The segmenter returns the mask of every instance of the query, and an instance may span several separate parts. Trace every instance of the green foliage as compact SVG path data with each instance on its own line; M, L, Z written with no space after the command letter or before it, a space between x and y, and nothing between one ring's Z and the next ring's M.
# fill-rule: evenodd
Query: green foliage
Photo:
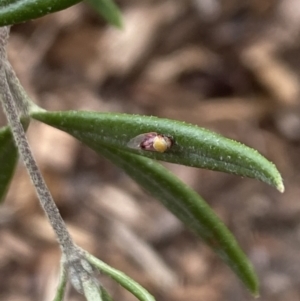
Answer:
M31 117L64 131L70 134L121 168L145 190L157 199L214 250L224 262L228 264L254 296L258 296L258 281L251 264L231 233L208 205L198 194L188 187L161 165L153 160L158 160L196 167L225 172L245 177L254 178L276 187L282 193L284 189L281 176L275 166L255 150L202 128L181 122L153 117L123 114L72 111L68 112L48 112L40 109L32 105ZM64 9L80 2L82 0L1 0L0 5L0 26L18 23L43 16L50 13ZM13 141L9 128L2 128L0 132L0 160L1 164L0 183L0 201L4 198L18 158L18 153ZM86 252L86 257L92 265L105 274L109 276L142 301L154 301L153 297L140 285L120 271L116 270ZM120 12L112 0L87 0L108 22L118 27L122 25ZM88 300L97 300L112 301L111 295L92 278L83 283L84 293ZM154 132L166 138L169 143L161 149L155 148L144 149L141 145L140 135L147 140L148 134ZM62 263L60 280L54 301L63 300L67 279L66 267Z
M61 261L60 272L59 280L57 290L56 288L56 293L54 298L53 301L63 301L65 293L67 281L68 280L67 276L67 272L64 266L63 261Z
M81 0L2 0L0 3L0 26L9 25L18 23L41 17L51 13L65 9L77 3L81 2Z
M104 19L109 23L119 28L123 27L122 26L122 18L121 13L115 3L111 0L87 0L87 1Z
M100 289L101 291L101 296L103 301L113 301L112 297L110 295L107 291L102 285Z
M284 189L281 177L275 166L256 151L238 142L228 139L210 131L196 126L177 121L153 117L134 115L107 113L70 111L66 112L49 112L42 111L38 112L34 112L30 115L36 119L67 132L82 141L93 141L103 145L116 148L145 156L150 158L179 164L225 172L260 180L276 187L279 191L283 191ZM163 153L146 151L139 149L135 149L128 147L128 142L133 138L137 136L149 132L156 132L162 134L171 136L174 141L174 145L167 151Z
M106 157L122 169L149 193L156 198L169 210L191 229L227 263L243 282L253 295L258 295L258 282L252 266L231 233L202 198L178 179L161 165L150 159L156 159L181 164L226 172L258 179L274 186L282 192L284 188L281 177L275 166L256 151L246 146L199 127L181 122L153 117L123 114L72 111L62 112L48 112L34 106L30 114L34 118L69 133L96 151ZM7 163L2 171L0 186L4 192L12 175L16 157L13 156L15 149L9 129L3 129L0 133L0 159ZM128 143L145 133L156 132L167 137L173 141L172 145L163 152L143 150L138 143L136 146ZM134 294L141 300L149 300L149 295L135 286L127 276L113 272L108 267L108 274L119 283ZM98 290L97 285L87 284L85 293L92 298L96 294L100 298L109 298L102 289ZM64 282L57 297L59 301L62 297L65 283ZM98 261L92 260L94 264L99 265Z
M147 191L159 200L175 215L201 237L235 272L253 294L258 295L258 286L257 279L249 262L232 235L201 197L174 176L158 163L142 156L165 161L227 172L258 179L275 186L280 190L284 190L281 177L275 166L256 151L246 146L199 127L176 121L144 116L121 114L73 111L69 112L36 111L30 113L32 117L43 122L67 132L106 157L125 171L139 184ZM128 142L134 137L149 132L156 132L169 136L174 142L170 149L163 153L146 151L141 149L128 146Z
M11 131L10 131L9 127L5 127L0 129L0 160L1 164L0 183L0 204L4 198L8 188L9 184L14 173L15 168L18 158L18 152L13 140Z
M86 253L86 257L87 259L92 265L98 269L104 274L110 277L116 281L118 283L125 288L135 296L141 301L155 301L155 300L152 295L136 282L122 272L111 267L102 261L95 257L90 254Z
M144 116L121 114L73 111L69 112L48 112L34 107L31 113L31 117L67 132L107 158L122 169L149 193L155 197L167 208L200 237L227 263L243 282L253 295L258 295L258 281L251 265L247 258L230 232L201 197L183 183L162 166L151 159L157 159L170 162L232 173L258 179L274 186L283 192L283 184L280 175L275 166L257 152L246 146L199 127L176 121ZM156 132L169 137L174 142L165 152L149 151L127 144L138 136L150 132ZM16 162L6 158L16 158L12 156L15 149L9 130L4 128L0 134L0 158L5 163ZM7 169L3 169L0 187L6 188L13 171L13 164L9 163ZM132 283L122 274L122 278L113 273L109 275L126 288L132 290ZM104 292L96 290L96 285L91 291L89 285L86 289L89 294L99 296ZM145 300L142 293L142 297L138 294L139 300Z
M82 1L83 0L2 0L0 3L0 26L9 25L15 24L27 21L44 16L48 14L62 10L74 5ZM118 8L112 0L87 0L97 12L104 17L104 19L113 25L120 28L122 24L120 12Z
M106 157L113 163L121 168L147 192L158 200L170 211L201 238L209 246L218 254L223 261L227 263L243 282L253 295L258 295L258 281L252 266L231 233L204 200L194 191L182 182L164 167L151 159L146 158L113 148L103 147L96 143L91 141L84 142L93 149Z

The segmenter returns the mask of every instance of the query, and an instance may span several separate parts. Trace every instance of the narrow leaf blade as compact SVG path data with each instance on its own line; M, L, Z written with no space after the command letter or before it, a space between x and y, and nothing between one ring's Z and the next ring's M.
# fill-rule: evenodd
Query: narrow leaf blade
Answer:
M108 158L112 162L121 168L143 188L150 194L156 198L169 210L209 245L220 257L226 264L228 264L254 296L258 296L258 280L251 264L239 246L232 234L202 198L194 191L182 182L161 165L152 160L116 149L99 147L93 143L87 144L96 151Z
M128 138L141 133L130 125L129 130L134 133L129 134L126 122L122 125L124 115L121 115L121 123L110 119L111 114L102 114L82 112L67 112L66 116L63 112L59 113L32 113L33 117L66 131L109 159L124 170L147 191L159 200L184 223L197 233L236 273L255 296L258 290L257 280L251 265L237 243L232 235L210 208L196 193L185 185L159 164L144 157L131 153L127 146ZM150 132L153 127L166 129L166 126L170 128L175 123L178 129L175 139L182 138L180 135L186 134L187 132L180 133L182 123L159 119L139 116L140 121L145 121L146 125L141 122L142 130ZM136 127L138 122L137 116L125 115L125 122L129 117L133 117ZM210 132L192 126L193 129L207 132L211 136ZM117 120L120 115L113 114ZM217 136L220 140L220 136L212 133L213 137ZM145 154L157 154L150 152L143 152ZM169 155L164 153L159 155ZM168 132L161 132L168 134Z
M103 286L102 284L100 288L101 292L101 296L103 301L114 301L110 294L108 292Z
M104 19L109 23L119 28L122 28L122 18L121 13L117 5L111 0L87 0L87 1Z
M117 148L154 159L185 165L230 173L246 177L254 178L276 187L279 191L283 192L284 188L281 176L274 164L269 161L256 151L242 144L202 128L182 122L154 117L136 115L77 111L53 112L36 111L31 113L32 117L43 122L67 132L84 142L93 141L106 146ZM129 147L128 144L133 138L145 133L154 132L171 137L174 142L170 149L162 153L150 151Z
M8 189L10 182L15 170L16 165L18 158L18 152L13 140L12 134L8 126L0 129L0 160L1 164L0 175L0 204L4 198Z
M67 281L68 279L67 272L64 266L64 262L62 261L61 260L60 268L60 272L58 285L56 291L55 297L54 297L53 301L63 301L66 289Z
M109 276L126 289L139 299L141 301L155 301L155 300L152 295L147 292L143 287L122 272L118 270L113 268L97 258L92 255L88 253L86 253L86 259L95 267L105 274Z
M58 11L65 9L82 1L80 0L2 0L0 3L0 26L10 25L19 23L40 17Z

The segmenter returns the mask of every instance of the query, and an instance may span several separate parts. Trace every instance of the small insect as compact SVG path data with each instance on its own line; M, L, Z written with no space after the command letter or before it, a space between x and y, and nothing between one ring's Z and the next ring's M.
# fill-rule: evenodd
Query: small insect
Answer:
M148 151L158 152L163 153L168 150L172 146L174 142L172 138L166 135L155 133L157 132L148 132L150 133L145 133L137 136L132 139L128 142L127 146L134 149L140 149Z

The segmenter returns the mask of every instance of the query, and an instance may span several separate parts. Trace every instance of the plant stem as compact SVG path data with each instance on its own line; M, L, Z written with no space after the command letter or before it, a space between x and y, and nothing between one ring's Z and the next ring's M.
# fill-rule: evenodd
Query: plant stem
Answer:
M19 119L17 105L16 107L15 98L20 98L19 95L15 96L14 89L11 90L7 78L7 74L14 75L13 70L7 70L7 68L12 68L7 60L7 56L5 47L9 36L9 27L1 27L0 32L0 99L5 113L12 131L15 142L35 188L42 207L44 210L57 237L58 241L63 253L68 256L74 254L74 250L77 248L72 239L61 216L37 165L32 153L22 125ZM17 79L16 85L19 84ZM10 77L10 82L13 80Z

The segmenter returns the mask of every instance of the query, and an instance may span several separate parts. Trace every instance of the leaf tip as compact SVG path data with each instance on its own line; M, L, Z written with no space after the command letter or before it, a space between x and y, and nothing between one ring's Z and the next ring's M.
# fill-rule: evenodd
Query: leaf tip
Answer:
M251 295L256 299L260 297L260 295L258 291L255 292Z
M275 183L274 183L277 190L282 193L286 190L285 189L282 178L279 173L279 177L275 180Z
M278 184L277 187L277 188L279 192L283 193L285 190L284 184L282 182Z
M260 297L259 288L259 284L257 279L255 279L255 282L252 287L248 287L249 290L250 288L250 292L252 296L256 299Z
M122 16L121 12L118 7L114 2L113 0L87 0L92 7L109 23L119 29L123 29L123 23Z
M119 16L115 21L113 25L117 28L121 30L124 28L123 17L122 19L121 13Z
M284 186L282 177L280 173L277 169L276 167L272 162L274 169L275 167L274 173L273 171L273 175L272 179L273 178L271 183L268 184L270 184L274 187L280 192L283 193L285 191L285 187Z

